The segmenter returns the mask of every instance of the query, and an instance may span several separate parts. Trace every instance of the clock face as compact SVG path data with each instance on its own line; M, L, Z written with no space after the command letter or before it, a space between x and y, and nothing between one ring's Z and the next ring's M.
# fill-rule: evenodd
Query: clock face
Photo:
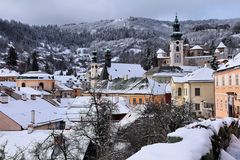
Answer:
M179 44L179 41L176 41L176 44Z

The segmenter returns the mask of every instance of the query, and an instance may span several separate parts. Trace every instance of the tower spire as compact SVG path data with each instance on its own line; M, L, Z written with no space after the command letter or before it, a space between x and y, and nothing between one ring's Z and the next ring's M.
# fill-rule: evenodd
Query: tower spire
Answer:
M172 39L175 40L180 40L182 36L182 33L180 31L180 24L178 19L177 12L175 18L173 25L173 34L171 36Z

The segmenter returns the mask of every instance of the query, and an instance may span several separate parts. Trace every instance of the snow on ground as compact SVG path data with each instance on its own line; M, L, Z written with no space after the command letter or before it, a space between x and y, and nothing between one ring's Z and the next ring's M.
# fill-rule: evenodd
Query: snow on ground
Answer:
M184 139L176 143L158 143L142 147L142 149L128 159L129 160L187 160L199 160L203 156L210 152L212 147L211 142L211 137L214 133L218 133L220 127L225 125L229 126L232 122L238 120L233 118L226 118L224 119L208 120L196 123L194 123L178 129L174 132L168 134L168 137L180 137ZM221 151L221 156L225 158L220 160L240 160L239 158L235 159L231 157L240 157L239 153L240 145L240 141L236 138L232 137L232 141L230 147L229 145L228 152L232 154L230 155L224 151ZM204 126L208 128L208 129L198 127L198 125Z

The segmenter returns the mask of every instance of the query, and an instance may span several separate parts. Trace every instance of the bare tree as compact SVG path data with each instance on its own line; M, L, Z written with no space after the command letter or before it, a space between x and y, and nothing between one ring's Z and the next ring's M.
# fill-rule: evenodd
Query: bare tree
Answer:
M112 114L115 109L115 104L113 104L113 102L106 98L102 97L102 95L98 93L92 92L94 93L91 93L92 98L91 99L91 103L89 111L86 116L82 119L82 122L77 125L76 124L75 133L76 135L85 137L87 140L88 138L92 145L91 151L92 149L92 153L88 154L86 159L96 159L100 160L102 159L106 160L107 159L111 159L112 150L113 144L114 127L115 129L114 124L112 118Z
M163 104L159 106L152 103L148 103L150 104L146 104L145 109L142 113L140 117L133 123L127 127L120 129L118 133L118 137L117 141L124 143L128 146L121 151L122 157L118 157L120 153L117 153L118 159L125 159L142 148L143 146L167 141L167 134L174 131L178 128L183 126L195 120L191 113L191 104L186 104L180 107L177 107L173 105Z
M110 101L106 98L102 98L101 94L91 93L92 97L91 98L90 106L84 108L87 110L85 114L81 114L81 122L75 122L73 128L69 131L54 131L42 142L37 143L31 151L32 159L40 160L49 159L54 160L58 159L69 160L69 159L76 160L97 160L103 160L111 159L113 142L114 129L112 121L112 115L113 109L115 105Z

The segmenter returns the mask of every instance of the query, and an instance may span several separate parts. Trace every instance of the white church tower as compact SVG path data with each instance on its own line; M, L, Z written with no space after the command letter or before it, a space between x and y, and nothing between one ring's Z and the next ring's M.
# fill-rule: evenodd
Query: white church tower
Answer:
M97 52L95 51L92 52L93 58L92 56L91 71L91 88L94 89L96 87L98 79L98 68L99 66L97 62Z
M175 20L173 26L173 34L171 35L170 48L170 66L182 66L184 65L184 61L183 44L182 33L180 31L180 25L177 17L176 15Z

